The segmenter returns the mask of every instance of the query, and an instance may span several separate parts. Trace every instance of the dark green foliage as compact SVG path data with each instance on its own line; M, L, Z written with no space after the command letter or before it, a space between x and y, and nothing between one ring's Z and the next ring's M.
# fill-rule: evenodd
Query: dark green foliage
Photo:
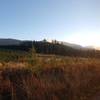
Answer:
M20 58L24 58L27 53L28 52L15 50L9 50L3 49L1 50L0 51L0 62L4 62L3 61L7 62L12 61L16 61L16 62L20 60L22 59Z
M36 51L36 53L47 54L52 54L65 56L78 57L93 57L100 58L100 52L99 50L87 49L77 49L67 46L66 46L61 43L56 42L50 43L46 41L45 42L43 41L24 41L19 45L14 45L4 46L0 46L0 50L5 50L14 51L29 52L32 48L33 46Z
M28 42L23 42L22 46L23 45L28 47L26 48L31 47L32 47L32 43L37 53L48 54L53 54L65 56L80 57L98 57L96 58L100 57L100 51L98 50L97 50L89 49L91 50L87 49L88 50L82 49L75 49L71 47L67 46L64 45L57 42L52 43L41 41L35 41L31 42L32 41Z

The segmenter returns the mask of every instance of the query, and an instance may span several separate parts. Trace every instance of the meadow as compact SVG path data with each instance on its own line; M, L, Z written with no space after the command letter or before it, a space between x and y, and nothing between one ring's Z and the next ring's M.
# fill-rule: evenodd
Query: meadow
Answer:
M33 51L29 52L13 51L9 51L1 50L0 53L0 100L91 100L91 99L96 93L100 91L100 59L98 58L94 58L86 57L88 58L80 57L72 57L64 56L50 55L38 54Z

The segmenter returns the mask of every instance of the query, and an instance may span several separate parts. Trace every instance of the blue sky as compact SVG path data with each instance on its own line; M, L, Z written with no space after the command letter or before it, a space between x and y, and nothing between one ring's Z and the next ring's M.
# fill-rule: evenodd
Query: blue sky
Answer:
M83 45L99 45L100 41L99 42L100 36L100 0L0 0L0 38L12 38L30 40L30 39L35 40L40 40L45 38L48 39L56 39L62 41L66 41ZM97 39L98 37L98 41Z

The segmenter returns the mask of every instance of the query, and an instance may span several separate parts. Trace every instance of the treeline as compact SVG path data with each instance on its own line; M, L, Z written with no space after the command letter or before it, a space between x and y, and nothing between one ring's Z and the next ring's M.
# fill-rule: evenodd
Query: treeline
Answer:
M18 45L12 45L4 46L0 46L0 49L13 50L25 51L29 51L32 47L34 47L37 53L48 54L52 54L66 56L81 57L98 57L99 59L100 55L100 51L99 50L87 49L75 49L71 47L64 45L61 43L59 43L55 41L51 43L44 40L45 41L24 41L20 43L22 44Z
M78 57L100 57L100 51L99 50L89 49L83 49L85 48L77 49L73 48L69 46L64 45L61 43L55 42L51 43L43 41L37 42L38 41L34 41L33 44L34 47L37 53L48 54L53 54L65 56Z

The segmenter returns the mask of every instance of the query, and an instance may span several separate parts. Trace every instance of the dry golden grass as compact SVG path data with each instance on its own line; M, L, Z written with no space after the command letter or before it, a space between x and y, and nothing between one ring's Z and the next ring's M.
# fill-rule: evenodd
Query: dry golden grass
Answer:
M1 69L2 73L1 76L3 77L2 82L7 83L8 80L8 87L10 87L11 87L9 94L11 95L11 99L13 96L13 100L89 100L96 92L100 91L100 63L99 59L95 58L68 57L58 56L46 56L40 55L32 59L32 61L35 63L30 63L27 59L24 61L19 63L14 62L10 62L3 64L1 63L0 67L5 66L7 66L3 68L5 69ZM5 88L7 89L4 91L0 91L2 92L1 94L8 90L10 88ZM10 86L9 86L9 82L10 82Z

